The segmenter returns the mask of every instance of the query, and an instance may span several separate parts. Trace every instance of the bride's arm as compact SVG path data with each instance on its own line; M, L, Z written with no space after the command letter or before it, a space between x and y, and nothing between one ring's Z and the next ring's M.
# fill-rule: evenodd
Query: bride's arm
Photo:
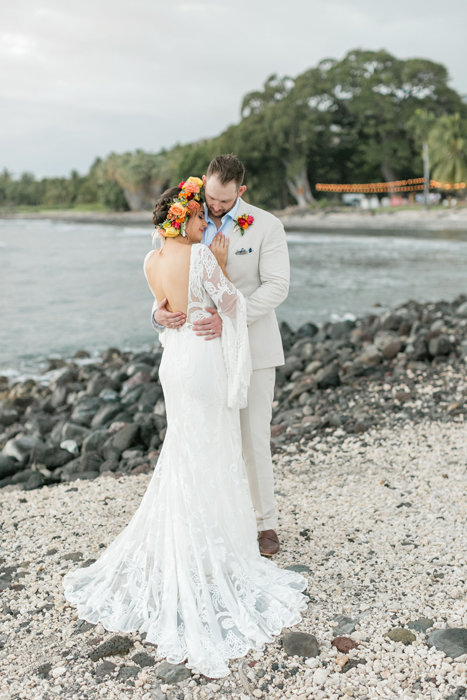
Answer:
M209 248L214 255L218 263L221 268L223 273L227 279L230 279L227 273L226 269L228 253L229 243L229 239L225 237L224 233L218 233L214 238L212 242L209 246Z
M203 267L203 285L207 292L214 302L220 314L233 318L236 317L238 296L241 294L228 278L219 264L215 256L208 247L202 246L200 250L200 255Z
M203 286L215 304L223 321L223 325L221 337L222 350L227 374L227 406L234 408L242 408L246 407L251 371L251 361L247 323L247 315L246 302L242 293L227 279L212 252L205 246L201 246L199 253L203 268Z

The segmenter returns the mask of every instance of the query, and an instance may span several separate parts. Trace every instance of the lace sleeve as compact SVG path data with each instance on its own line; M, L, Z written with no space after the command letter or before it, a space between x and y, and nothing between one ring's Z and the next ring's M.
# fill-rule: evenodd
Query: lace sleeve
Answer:
M227 373L228 387L227 405L232 408L244 408L247 404L247 397L251 371L251 362L247 323L246 300L240 291L226 278L217 262L216 258L207 246L201 245L199 249L199 253L202 264L202 272L203 286L213 301L223 321L221 340L224 359Z
M232 318L236 317L237 309L238 291L234 285L226 278L214 255L208 247L204 245L200 247L199 253L201 258L203 271L203 286L215 304L220 314L223 314Z

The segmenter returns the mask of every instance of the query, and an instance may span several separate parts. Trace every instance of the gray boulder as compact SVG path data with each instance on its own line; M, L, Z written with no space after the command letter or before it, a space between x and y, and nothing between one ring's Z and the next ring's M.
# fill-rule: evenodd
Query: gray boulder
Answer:
M34 449L32 456L33 463L45 465L48 469L52 470L65 464L73 459L73 454L66 450L56 446L44 444L39 444Z
M73 423L87 427L91 425L92 420L97 411L103 402L97 397L86 397L80 399L74 408L70 418Z
M36 436L28 435L21 433L7 441L2 451L2 454L7 457L12 457L22 463L28 460L36 447L43 442Z
M99 429L94 431L87 435L83 442L82 447L82 452L83 454L92 452L96 452L100 453L108 436L107 429Z
M447 355L454 349L452 344L449 338L445 335L440 335L430 339L428 344L428 348L429 352L432 357Z
M358 361L365 367L370 367L375 366L381 363L383 358L382 354L376 345L372 344L367 344L362 352L358 357Z
M109 424L114 417L121 411L121 407L120 403L114 402L106 402L99 408L93 417L91 421L91 427L94 428Z
M395 332L389 331L380 331L375 335L374 344L382 353L386 360L390 360L396 356L402 347L402 343L399 337Z
M191 671L183 664L171 664L164 662L157 667L155 673L157 678L161 679L166 683L177 683L187 679L191 676Z
M311 658L318 656L320 652L318 643L315 636L307 633L297 632L291 632L283 635L282 638L282 642L285 653L289 656L298 656Z
M339 386L341 382L339 374L339 368L337 363L334 362L327 365L318 371L315 376L318 387L322 389Z
M112 457L112 455L119 454L133 445L136 444L139 431L139 426L134 423L129 423L122 427L122 428L106 441L103 447L103 455L106 460Z
M66 441L71 440L75 441L78 445L82 444L85 438L89 433L89 430L83 426L78 424L68 421L62 426L60 433L60 441Z
M11 476L21 469L22 465L18 460L13 457L4 454L0 454L0 479Z
M449 628L445 629L440 629L432 631L427 639L428 645L433 646L437 649L444 652L448 656L453 659L458 657L467 653L467 629L463 628Z

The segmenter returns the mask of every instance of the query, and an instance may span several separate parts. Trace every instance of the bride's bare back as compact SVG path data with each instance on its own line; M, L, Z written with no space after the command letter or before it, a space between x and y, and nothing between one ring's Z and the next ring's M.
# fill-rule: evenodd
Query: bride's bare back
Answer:
M145 271L148 283L158 302L167 297L167 311L187 313L188 293L191 245L183 245L170 240L166 240L162 249L154 251L148 257L145 263Z

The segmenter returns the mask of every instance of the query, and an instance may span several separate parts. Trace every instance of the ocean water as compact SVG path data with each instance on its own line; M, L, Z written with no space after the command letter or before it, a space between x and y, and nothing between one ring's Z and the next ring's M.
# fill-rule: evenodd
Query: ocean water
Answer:
M142 272L143 257L151 247L152 227L69 223L45 220L0 220L0 373L12 375L35 374L43 365L44 358L55 356L69 357L79 348L95 354L112 345L124 349L149 349L158 341L149 321L153 298ZM373 311L380 311L411 299L419 301L453 300L459 293L467 293L467 232L416 233L409 231L403 234L389 231L367 232L352 231L300 233L288 231L288 240L291 263L291 283L289 297L277 310L279 320L285 320L294 328L308 321L319 324L325 321L352 318Z

